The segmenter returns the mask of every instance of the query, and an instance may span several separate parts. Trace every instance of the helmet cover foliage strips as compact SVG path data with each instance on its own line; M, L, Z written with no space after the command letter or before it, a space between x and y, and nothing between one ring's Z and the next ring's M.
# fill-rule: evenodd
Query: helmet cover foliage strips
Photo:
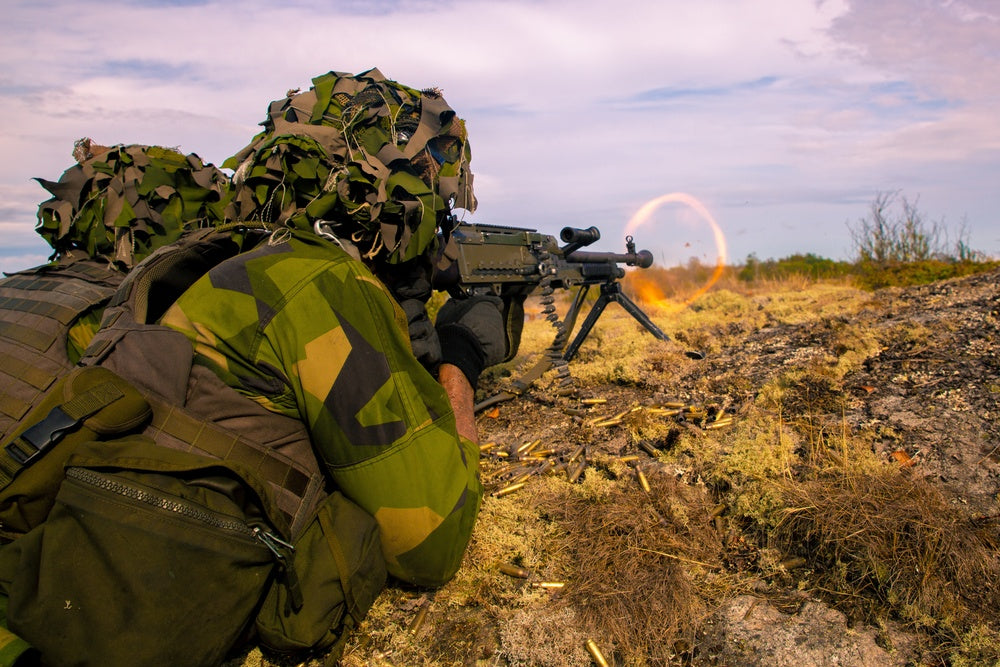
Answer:
M173 242L186 230L219 223L222 219L229 180L225 173L193 154L185 156L174 149L140 145L96 146L87 139L80 139L73 153L79 162L63 173L58 182L35 178L54 197L41 203L38 210L36 230L54 249L53 259L79 249L94 258L101 257L127 270L158 247Z
M272 102L261 133L222 166L236 170L232 181L233 197L226 215L230 219L288 226L312 232L315 221L325 220L339 237L352 240L367 257L381 256L391 264L411 260L435 246L439 216L454 207L474 211L476 203L472 190L471 156L465 125L435 89L419 91L387 79L376 68L355 76L334 71L312 79L313 85L307 92L290 91L285 99Z

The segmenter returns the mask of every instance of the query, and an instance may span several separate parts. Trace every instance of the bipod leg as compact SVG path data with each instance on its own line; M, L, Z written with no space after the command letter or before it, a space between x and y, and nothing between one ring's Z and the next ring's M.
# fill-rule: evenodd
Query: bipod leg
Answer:
M621 292L620 287L615 282L616 289L610 298L617 302L639 322L642 326L659 340L669 340L669 337L658 327L649 318L628 296Z
M609 302L614 301L618 303L649 332L659 340L670 340L669 336L662 331L630 298L623 293L618 282L601 283L601 295L595 303L576 336L567 348L563 356L567 361L573 358L601 314ZM705 356L699 352L691 351L684 354L693 359L701 359ZM582 304L582 296L577 298ZM574 303L574 308L578 307L579 303Z
M616 301L639 322L642 326L659 340L671 340L659 327L657 327L649 318L632 300L621 291L621 287L617 282L607 286L610 293L609 299ZM684 353L690 359L700 360L705 358L704 353L694 350L689 350ZM603 291L605 286L601 286Z

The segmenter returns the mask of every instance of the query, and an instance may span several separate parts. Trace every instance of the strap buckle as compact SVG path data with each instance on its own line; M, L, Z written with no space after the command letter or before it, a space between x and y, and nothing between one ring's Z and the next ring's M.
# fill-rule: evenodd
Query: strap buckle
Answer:
M60 441L67 432L79 424L79 420L70 417L60 406L55 406L44 419L26 430L17 438L5 447L6 452L15 461L21 465L26 467L32 464L38 458ZM29 447L35 450L30 452Z

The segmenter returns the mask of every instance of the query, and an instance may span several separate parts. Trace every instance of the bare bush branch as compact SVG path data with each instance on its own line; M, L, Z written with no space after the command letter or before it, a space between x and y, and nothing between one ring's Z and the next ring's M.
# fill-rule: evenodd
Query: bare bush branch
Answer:
M859 219L855 224L847 223L858 262L879 264L920 262L932 260L966 262L986 259L983 254L970 248L968 244L968 228L964 222L959 231L957 244L952 248L948 239L948 231L942 221L927 221L919 209L919 197L911 201L897 191L877 193L870 204L868 215Z

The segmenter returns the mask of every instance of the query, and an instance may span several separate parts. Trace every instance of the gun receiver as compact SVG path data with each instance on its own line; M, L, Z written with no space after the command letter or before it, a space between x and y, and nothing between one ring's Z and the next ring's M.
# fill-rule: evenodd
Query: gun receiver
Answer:
M621 279L626 273L621 265L648 268L653 262L652 254L646 250L636 251L632 237L627 237L627 253L591 252L578 250L600 239L600 232L595 226L588 229L564 228L559 236L567 244L561 247L555 237L540 233L533 229L491 225L462 223L450 233L457 245L457 257L450 267L435 278L435 286L453 293L498 295L527 294L544 281L556 289L593 285Z
M600 240L600 232L595 226L584 229L565 227L560 234L563 246L555 238L532 229L494 225L460 223L452 229L450 247L447 253L453 263L435 275L435 288L448 290L453 296L494 295L504 297L522 297L540 287L547 317L557 328L556 339L545 358L515 383L514 393L504 392L477 405L477 410L518 395L550 368L563 365L573 358L609 302L617 302L657 339L670 340L623 291L619 281L625 274L624 266L647 268L653 264L653 255L647 250L636 250L633 237L626 236L626 253L597 252L580 250ZM559 323L550 295L557 288L580 288L563 321ZM566 345L589 290L597 284L601 292L573 340Z

